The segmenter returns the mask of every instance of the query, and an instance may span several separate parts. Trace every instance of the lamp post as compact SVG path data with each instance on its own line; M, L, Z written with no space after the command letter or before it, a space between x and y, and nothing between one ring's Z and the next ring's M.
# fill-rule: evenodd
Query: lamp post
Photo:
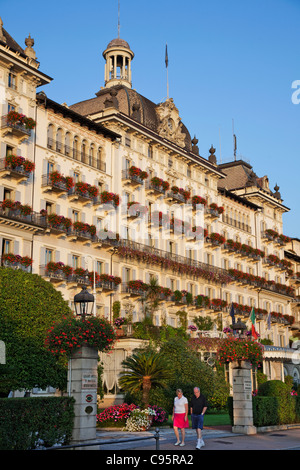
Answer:
M76 315L81 317L84 321L85 317L85 316L92 315L94 303L94 295L88 292L86 287L84 286L83 285L82 291L74 296L74 302Z
M242 322L240 318L239 318L237 322L233 324L232 328L235 335L236 334L239 338L243 338L244 336L244 334L247 329L247 328L246 324Z

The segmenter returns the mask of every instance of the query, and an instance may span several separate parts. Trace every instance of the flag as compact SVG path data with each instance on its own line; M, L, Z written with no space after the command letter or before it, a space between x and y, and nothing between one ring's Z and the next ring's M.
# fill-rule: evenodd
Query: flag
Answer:
M255 340L256 339L260 336L259 335L256 330L255 327L255 316L254 307L252 307L250 318L252 325L252 329L251 333Z
M165 59L166 69L168 66L168 56L167 45L166 43L165 55Z
M232 323L235 324L235 313L233 305L233 303L231 303L230 315L232 318Z

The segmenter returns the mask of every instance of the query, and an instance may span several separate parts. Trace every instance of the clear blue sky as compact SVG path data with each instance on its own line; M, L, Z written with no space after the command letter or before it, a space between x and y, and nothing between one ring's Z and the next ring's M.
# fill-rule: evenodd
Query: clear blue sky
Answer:
M165 46L168 42L170 95L178 108L182 119L192 135L198 137L200 154L206 158L211 144L215 145L218 161L226 162L233 159L232 119L237 139L237 157L248 161L259 176L268 175L271 189L278 183L285 205L291 209L284 217L284 234L300 238L300 199L299 195L300 145L300 104L292 103L292 83L300 78L300 0L188 0L184 2L177 0L120 0L121 37L127 41L135 54L133 64L133 88L157 104L166 98ZM23 48L29 32L35 40L35 48L42 71L55 79L44 90L51 99L69 104L93 97L104 83L104 60L101 54L111 39L117 37L118 0L53 1L44 3L31 0L27 7L21 0L0 0L0 12L5 28Z

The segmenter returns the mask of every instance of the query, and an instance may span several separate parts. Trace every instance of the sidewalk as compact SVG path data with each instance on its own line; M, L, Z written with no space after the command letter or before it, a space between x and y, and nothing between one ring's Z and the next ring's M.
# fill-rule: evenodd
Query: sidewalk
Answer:
M267 432L260 432L254 435L234 434L231 430L231 426L222 426L205 428L202 433L205 444L200 451L207 450L286 450L291 449L300 450L300 427L292 428L285 428L279 427ZM155 428L145 432L136 432L136 433L104 429L97 431L97 441L103 441L103 445L99 446L100 450L120 451L125 450L142 450L155 451L155 439L151 439L144 441L137 441L113 444L111 443L106 445L105 441L114 441L132 439L149 436L153 437L155 433ZM175 438L174 432L172 428L163 428L159 430L160 435L159 446L161 451L168 450L178 454L184 451L191 451L200 452L195 449L196 441L196 434L194 430L190 429L186 429L185 447L180 447L174 446Z

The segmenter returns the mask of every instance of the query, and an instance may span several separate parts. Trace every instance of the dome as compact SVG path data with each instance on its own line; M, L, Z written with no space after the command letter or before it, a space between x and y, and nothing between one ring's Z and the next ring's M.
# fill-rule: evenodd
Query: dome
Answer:
M128 116L137 122L143 125L152 131L159 133L159 127L160 121L157 112L158 105L140 94L136 90L130 89L122 85L118 85L110 88L103 88L97 93L95 98L71 105L70 108L82 115L87 116L91 116L98 113L106 108L107 104L108 102L122 113ZM188 151L192 150L191 136L185 125L181 121L180 126L181 130L185 135L184 148Z
M109 49L117 47L122 47L126 48L130 50L130 47L128 43L124 40L120 38L116 38L109 42L109 43L106 49Z

